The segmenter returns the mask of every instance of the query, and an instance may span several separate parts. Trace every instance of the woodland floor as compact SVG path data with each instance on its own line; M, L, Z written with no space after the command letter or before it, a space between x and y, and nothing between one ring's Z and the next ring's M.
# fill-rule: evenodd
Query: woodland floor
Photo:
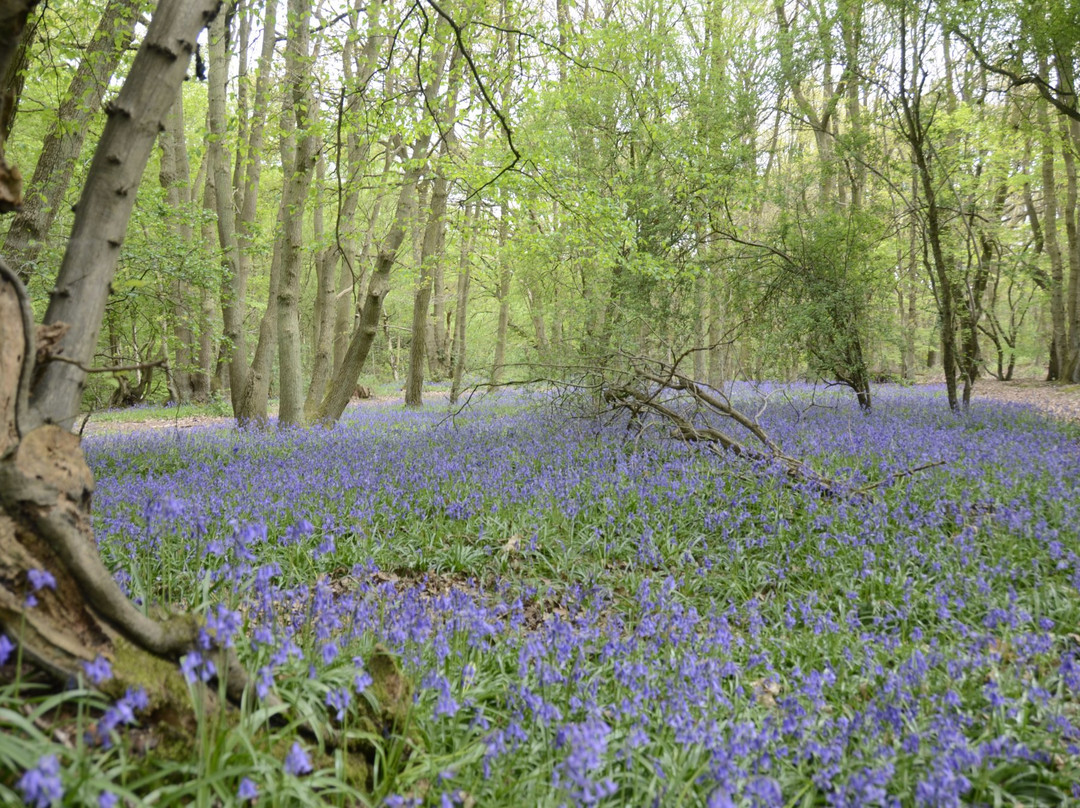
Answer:
M1023 404L1056 418L1080 423L1080 385L1064 385L1037 379L1023 379L1004 382L993 379L980 379L973 390L973 398ZM94 435L126 433L143 430L186 429L203 426L227 424L234 420L230 417L200 416L186 416L170 419L156 418L138 419L133 410L132 420L96 422L91 415L81 434ZM369 399L352 401L348 407L354 407L398 402L403 404L403 394L388 396L377 396ZM449 395L444 391L425 392L425 402L444 402ZM271 414L276 412L274 404Z
M973 391L973 397L1024 404L1057 418L1080 423L1080 385L1064 385L1035 379L1017 380L1006 382L982 379L977 382Z

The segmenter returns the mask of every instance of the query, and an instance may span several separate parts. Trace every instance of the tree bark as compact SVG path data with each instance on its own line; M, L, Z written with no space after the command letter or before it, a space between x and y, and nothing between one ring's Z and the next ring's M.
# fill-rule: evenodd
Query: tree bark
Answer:
M89 359L95 347L108 294L139 183L157 135L185 73L199 31L216 12L218 0L161 0L123 88L108 110L108 120L87 175L70 238L44 322L66 332L52 351L78 363L48 361L35 373L36 349L28 301L16 275L0 264L0 390L0 589L0 628L20 641L24 654L63 683L81 674L81 664L102 654L113 659L118 680L130 675L132 664L118 664L121 652L173 661L194 646L198 625L193 617L181 616L164 623L149 619L125 597L101 561L94 544L89 512L94 482L79 447L79 438L67 431L77 413ZM32 586L28 573L36 569L50 571L57 585L36 591L37 606L26 605ZM240 679L229 677L228 692L239 696ZM164 666L162 675L180 677L174 666ZM234 664L224 664L221 669L242 676Z
M1051 364L1055 371L1052 375L1056 380L1066 365L1067 327L1064 288L1063 263L1058 234L1057 190L1054 161L1053 133L1049 121L1046 102L1041 100L1037 104L1037 118L1042 136L1041 173L1043 191L1042 240L1052 268L1050 282L1053 356Z
M406 381L405 406L416 407L422 406L422 389L428 350L429 313L433 283L433 265L440 263L444 242L444 220L449 192L449 184L444 168L438 167L433 181L428 216L423 235L418 281L414 296L409 363ZM455 139L455 123L458 93L460 86L460 51L455 48L449 70L450 77L444 108L439 117L448 123L441 146L444 158L449 158Z
M707 366L708 314L707 316L708 279L704 272L694 277L694 310L692 314L693 329L693 378L699 381L706 380Z
M159 138L160 152L159 179L172 215L172 227L178 243L185 252L180 255L189 255L193 246L189 210L191 200L190 171L184 129L183 96L182 88L178 88L173 105L166 120L165 127ZM188 309L191 292L189 285L183 278L182 265L177 278L169 283L168 296L169 309L168 316L172 329L174 344L174 360L169 364L177 401L185 402L192 398L193 333L191 313Z
M13 127L25 81L28 58L36 37L41 15L27 19L20 33L13 33L18 39L14 50L9 50L11 57L0 77L0 96L3 100L0 118L0 144L4 143L9 137ZM35 6L39 0L35 0L27 5ZM16 3L17 8L21 3Z
M399 196L391 229L381 244L359 320L351 335L341 366L334 375L327 393L316 412L316 420L324 423L333 422L340 418L352 394L378 330L384 297L389 290L389 278L399 250L406 234L422 170L418 164L406 170ZM413 161L426 152L430 135L422 135L413 150Z
M456 404L460 393L465 365L466 349L467 307L471 270L471 258L476 230L475 221L479 202L465 206L462 230L462 241L456 292L456 304L454 318L454 335L450 351L451 373L452 378L450 396L450 404Z
M508 195L504 189L500 197L500 216L498 226L499 272L497 292L497 298L499 305L494 356L489 383L495 386L501 382L505 361L509 320L510 291L513 275L513 271L509 261L508 245L509 231L509 218Z
M722 278L718 267L710 267L708 305L709 309L708 332L709 347L707 376L709 386L718 389L723 385L725 375L724 360L728 348L723 344L727 338L724 322L724 307Z
M335 272L339 255L337 244L325 245L325 157L320 153L316 167L316 197L312 215L312 238L314 245L323 245L317 252L314 259L316 279L316 287L311 339L314 347L312 372L303 408L305 418L311 418L314 408L324 395L333 369L333 345L336 313L335 300Z
M304 212L317 156L318 143L313 128L313 101L310 90L311 62L308 19L311 11L311 0L289 0L286 54L286 71L291 86L283 106L283 155L288 150L291 170L282 193L279 217L280 228L281 274L279 281L277 316L279 373L279 424L286 427L300 424L303 420L303 390L301 378L301 338L299 322L299 291L303 244Z

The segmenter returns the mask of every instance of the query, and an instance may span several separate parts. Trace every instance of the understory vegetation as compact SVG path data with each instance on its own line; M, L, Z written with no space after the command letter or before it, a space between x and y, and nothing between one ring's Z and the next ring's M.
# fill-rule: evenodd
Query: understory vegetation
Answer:
M182 662L199 722L193 748L179 756L162 722L140 722L145 692L108 693L109 664L87 665L86 678L59 694L15 673L0 692L0 802L39 805L546 805L835 806L1064 805L1080 798L1080 555L1080 450L1075 429L1015 406L976 402L965 416L949 411L941 389L882 387L869 414L848 396L797 386L744 386L731 392L785 450L840 486L828 493L769 464L719 456L675 439L660 422L628 423L622 415L570 417L544 393L490 395L458 414L365 404L333 426L265 432L212 427L93 437L83 443L97 481L94 514L100 554L130 597L149 612L193 610L204 617L206 635L235 647L258 692L238 710L201 710L214 661L193 651ZM18 664L16 642L0 638L7 673ZM946 464L910 475L906 471L942 459Z

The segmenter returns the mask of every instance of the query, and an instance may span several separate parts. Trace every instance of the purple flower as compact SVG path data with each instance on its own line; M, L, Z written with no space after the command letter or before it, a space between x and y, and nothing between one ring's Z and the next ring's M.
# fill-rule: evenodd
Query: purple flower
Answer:
M253 801L258 798L258 789L256 785L251 779L244 777L240 783L237 792L237 799L242 802Z
M46 588L55 590L56 586L56 581L53 575L46 570L32 569L27 573L33 592L36 592L43 588Z
M223 647L231 647L233 643L232 638L241 626L241 618L239 612L230 610L219 602L214 610L207 616L206 627L216 638L218 644Z
M17 784L26 804L39 808L48 808L53 802L62 798L64 793L59 774L60 770L59 761L55 755L49 754L39 759L36 766L24 772Z
M0 634L0 665L4 665L13 652L16 648L15 644L5 635Z
M122 725L131 725L136 723L135 711L148 709L149 701L146 691L141 688L129 689L116 703L106 710L93 732L87 732L87 743L101 743L106 749L111 747L111 733Z
M295 776L300 776L308 773L312 771L312 766L308 755L304 749L298 742L294 742L284 761L284 771L288 774Z
M339 653L339 648L336 642L330 641L323 646L321 651L324 664L328 665L336 658Z
M112 678L112 671L109 661L103 656L99 654L93 662L82 662L84 671L91 683L97 686L102 684Z
M336 711L336 718L339 722L344 720L345 712L351 701L351 694L346 688L336 688L330 690L326 696L326 705Z
M216 667L212 660L205 659L199 651L193 651L181 658L181 671L189 683L194 683L197 679L207 683L216 673Z
M113 793L108 791L104 791L99 794L98 801L98 808L114 808L117 804L119 800L117 796Z

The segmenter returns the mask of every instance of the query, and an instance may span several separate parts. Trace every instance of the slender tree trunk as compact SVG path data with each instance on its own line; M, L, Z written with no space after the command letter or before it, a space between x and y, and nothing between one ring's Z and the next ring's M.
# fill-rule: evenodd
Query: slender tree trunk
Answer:
M240 266L240 256L236 236L236 219L224 142L227 135L226 88L228 61L224 15L219 15L210 26L208 38L209 48L207 118L210 164L208 168L208 188L213 188L222 275L221 301L223 322L224 352L228 356L229 386L234 414L239 413L239 398L245 386L247 374L246 337L244 322L247 274Z
M429 319L435 265L441 264L445 229L444 220L450 187L444 168L440 166L436 171L432 186L428 218L424 229L419 269L419 278L414 297L409 363L406 382L405 406L416 407L422 406L422 390L425 364L427 360ZM449 158L455 141L455 122L460 79L460 52L456 47L449 68L449 84L440 118L447 122L441 150L444 158Z
M1076 153L1080 148L1080 121L1062 119L1063 139L1063 158L1066 174L1066 192L1065 219L1068 250L1069 278L1065 292L1067 301L1066 310L1067 316L1068 342L1066 354L1067 359L1062 376L1063 381L1074 384L1080 383L1080 235L1077 218L1080 213L1078 202L1078 183L1076 161Z
M692 313L694 328L693 349L693 378L698 381L707 380L708 330L708 278L703 271L694 278L694 309Z
M303 228L307 197L317 157L318 144L312 127L314 111L310 90L311 66L309 24L312 0L288 0L288 33L286 49L286 70L290 85L283 108L283 155L288 150L291 172L283 189L279 217L280 226L281 274L277 293L278 299L277 316L280 395L279 424L284 427L301 424L303 420L303 392L301 374L301 338L299 320L299 297L303 242Z
M304 418L309 418L325 393L333 367L333 347L336 311L335 302L335 273L338 255L338 244L325 245L314 258L317 282L312 334L314 349L312 376L304 403ZM320 245L325 237L323 217L324 209L325 159L320 155L317 167L317 187L316 206L313 212L313 242Z
M4 243L3 253L18 273L25 279L31 274L31 269L45 242L54 219L61 209L92 118L97 111L122 54L131 40L140 5L132 0L110 0L103 11L92 39L69 85L56 117L45 136L41 152L20 211L12 221Z
M1058 235L1057 193L1054 160L1053 134L1049 121L1046 101L1041 99L1037 103L1038 122L1042 133L1043 145L1041 159L1041 170L1043 190L1043 210L1042 223L1043 243L1051 264L1051 307L1053 356L1051 362L1052 367L1056 372L1052 373L1053 379L1057 379L1066 366L1067 325L1065 304L1063 263Z
M231 290L232 322L226 324L226 337L236 349L230 360L230 382L234 414L240 424L265 424L268 418L267 408L272 360L275 353L279 278L281 263L281 252L276 248L271 261L267 305L259 330L258 339L250 367L247 363L246 336L243 321L246 305L246 290L258 237L256 220L265 125L272 72L271 68L275 42L277 3L267 2L264 8L263 43L257 65L257 76L247 144L238 144L239 149L246 149L243 163L243 186L236 186L229 182L226 162L222 159L216 194L219 213L219 232L224 209L227 220L231 224L229 238L222 237L222 247L234 258ZM234 213L235 197L242 199L238 217Z
M433 378L446 378L449 374L449 321L446 302L448 291L446 287L444 256L444 250L440 249L438 258L433 267L433 293L429 356L429 369Z
M159 172L159 178L173 216L172 227L183 256L189 255L194 248L193 233L189 218L191 197L190 172L184 129L183 91L179 88L159 140L161 150ZM170 282L169 296L170 309L168 316L171 323L175 347L174 358L170 368L177 398L181 402L189 401L193 393L192 386L193 342L192 314L188 309L192 296L189 284L184 279L182 265L177 280Z
M42 15L31 15L27 20L14 52L0 79L0 97L5 99L2 118L0 118L0 143L7 142L13 128L26 78L29 55L36 39Z
M499 264L500 268L497 295L499 304L494 359L489 381L493 386L501 382L504 368L509 320L510 292L513 274L509 259L508 245L509 223L508 195L504 190L501 199L498 232Z
M714 266L709 270L708 301L708 341L709 345L707 375L709 386L719 390L725 377L724 359L727 351L724 318L724 306L722 278L719 269Z
M409 227L412 213L416 208L417 191L427 159L432 135L428 132L418 136L412 147L409 163L405 170L390 230L381 243L361 314L351 336L341 366L335 373L326 395L316 411L316 420L326 423L339 419L351 397L379 327L384 299L389 289L390 274ZM426 109L434 108L447 60L447 51L444 46L434 53L434 70L424 89Z
M347 104L343 90L338 117L336 135L338 189L339 197L335 236L340 251L334 260L340 260L335 306L333 338L333 364L329 374L335 374L342 365L354 323L356 291L363 287L366 268L370 261L369 254L386 189L380 189L373 204L368 230L361 259L357 260L357 213L361 184L343 179L357 175L368 162L371 149L371 139L360 139L355 126L348 125L344 115L359 104L360 92L349 92ZM378 28L383 4L377 0L367 4L368 36L355 70L353 37L347 37L343 45L342 60L346 88L354 88L357 83L362 86L368 82L375 68L381 39ZM311 403L305 403L305 413L309 419L313 417L326 389L319 391L312 390ZM381 177L384 181L391 173L392 151L387 148ZM363 0L355 0L351 21L354 29L358 26ZM346 145L348 174L342 174L341 148Z
M449 190L449 184L444 172L439 170L433 182L428 220L424 229L419 269L419 277L414 295L409 362L406 379L405 406L416 407L422 406L422 389L427 352L427 333L429 322L428 314L432 295L432 264L438 261L442 245L443 222Z
M476 229L475 223L478 203L465 206L462 228L462 240L456 294L456 302L454 318L454 335L451 347L451 374L452 378L450 396L451 405L456 403L460 394L465 364L466 348L467 307L471 269L471 254L473 249Z
M358 322L353 331L341 366L334 375L327 393L317 411L316 420L323 422L333 422L340 418L352 394L378 330L384 298L389 289L390 273L406 234L422 168L413 166L406 171L397 203L393 225L380 247L373 273L369 282L366 299ZM419 156L425 153L430 135L422 136L412 154Z

